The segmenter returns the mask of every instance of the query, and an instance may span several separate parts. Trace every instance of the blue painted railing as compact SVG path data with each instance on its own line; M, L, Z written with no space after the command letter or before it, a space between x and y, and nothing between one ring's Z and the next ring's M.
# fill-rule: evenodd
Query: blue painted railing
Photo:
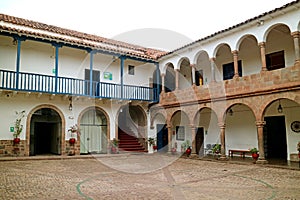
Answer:
M78 96L87 96L95 98L107 98L111 99L132 100L150 101L157 102L158 98L157 89L155 88L146 87L129 85L123 85L123 88L120 84L116 84L101 82L92 82L92 93L90 90L90 81L86 80L64 77L57 77L57 87L55 87L56 81L55 76L51 76L38 74L30 73L19 72L18 75L16 72L7 70L0 70L0 89L6 89L8 90L23 91L44 93L59 94L71 95ZM19 80L17 85L17 76Z

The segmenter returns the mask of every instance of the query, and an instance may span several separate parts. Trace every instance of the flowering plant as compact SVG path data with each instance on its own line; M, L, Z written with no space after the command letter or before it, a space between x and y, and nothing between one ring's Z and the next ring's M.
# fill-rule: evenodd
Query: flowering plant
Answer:
M300 153L300 140L297 145L297 149Z
M250 153L258 153L258 149L255 147L250 149L249 148Z
M76 124L72 126L68 129L68 132L75 133L75 132L79 132L79 129L77 124Z
M16 138L18 138L20 135L23 129L23 125L21 124L22 120L25 116L25 110L24 110L20 112L15 111L17 112L16 113L17 117L15 122L14 125L14 132L13 136Z

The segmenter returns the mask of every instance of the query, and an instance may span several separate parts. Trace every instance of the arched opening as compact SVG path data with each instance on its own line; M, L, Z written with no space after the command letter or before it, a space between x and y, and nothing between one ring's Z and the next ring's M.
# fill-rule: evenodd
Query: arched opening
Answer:
M179 73L180 74L179 79L179 89L184 89L190 87L192 84L192 71L191 69L189 60L186 58L184 58L180 64L180 68Z
M276 161L280 160L284 161L291 160L291 155L297 154L297 144L300 139L299 134L300 130L299 125L295 126L295 124L299 123L300 109L300 105L296 102L289 99L281 98L273 101L267 106L264 112L264 121L266 122L263 133L264 135L264 147L265 155L266 159L270 162L275 159Z
M143 108L137 105L134 105L128 104L121 107L119 112L118 121L118 133L119 145L119 149L125 151L129 151L144 152L146 148L145 142L147 126L147 119L146 114L143 109Z
M164 80L165 84L165 92L170 92L175 90L175 75L174 66L172 64L168 64L166 69L165 82Z
M62 135L61 137L62 129L62 121L60 115L54 110L50 108L41 108L33 113L30 120L30 151L29 155L34 156L32 155L51 154L61 154L61 143Z
M80 121L80 153L82 154L93 153L107 153L107 140L108 124L108 120L105 114L101 110L97 109L90 109L83 113L83 114Z
M153 88L156 89L158 88L159 89L158 93L159 95L162 90L161 79L161 74L159 69L156 69L153 73ZM157 75L158 73L158 77Z
M195 82L196 86L198 86L206 84L210 82L211 80L211 66L207 52L203 51L201 51L198 55L196 61L195 78Z
M154 119L154 124L156 125L155 130L156 128L156 134L157 146L157 150L161 152L165 152L168 151L168 142L169 140L168 135L168 131L165 117L161 114L157 114Z

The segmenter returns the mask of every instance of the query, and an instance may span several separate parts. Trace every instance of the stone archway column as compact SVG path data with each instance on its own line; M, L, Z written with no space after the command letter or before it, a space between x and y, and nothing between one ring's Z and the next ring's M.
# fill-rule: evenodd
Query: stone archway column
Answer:
M258 44L260 48L260 52L261 56L262 67L261 71L267 71L266 60L266 53L265 46L265 42L261 42Z
M175 90L178 90L179 88L179 69L176 69L175 72Z
M162 91L164 94L165 92L165 74L163 73L162 72L161 77Z
M220 130L220 134L221 148L221 155L220 160L226 160L226 157L225 148L226 150L225 145L226 147L225 140L225 129L226 125L223 123L219 123Z
M168 125L167 124L168 134L168 152L171 152L172 144L172 126Z
M196 155L196 136L195 138L196 134L196 126L195 128L194 124L190 124L192 139L192 150L191 154L194 155Z
M264 146L264 141L263 132L263 128L265 124L265 121L256 121L257 130L258 138L258 142L259 156L258 160L255 162L258 164L265 164L269 162L265 159Z
M236 50L232 51L234 64L234 77L232 78L238 78L239 77L238 68L238 52L239 51Z
M213 57L209 59L211 64L211 80L212 82L216 82L215 73L215 66L216 68L215 64L216 58Z
M299 31L296 31L290 34L293 36L294 43L295 55L295 65L300 65L300 57L299 42Z
M190 64L190 66L192 69L192 85L195 86L196 85L195 76L195 72L196 68L195 70L195 64Z

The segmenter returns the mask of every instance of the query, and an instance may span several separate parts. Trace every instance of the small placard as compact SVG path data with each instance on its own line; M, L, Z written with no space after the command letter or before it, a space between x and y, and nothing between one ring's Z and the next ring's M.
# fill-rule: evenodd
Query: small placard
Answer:
M10 132L14 132L14 127L10 127Z
M56 73L56 69L52 69L52 73L55 74Z
M108 80L112 80L112 73L108 72L104 72L104 79Z

